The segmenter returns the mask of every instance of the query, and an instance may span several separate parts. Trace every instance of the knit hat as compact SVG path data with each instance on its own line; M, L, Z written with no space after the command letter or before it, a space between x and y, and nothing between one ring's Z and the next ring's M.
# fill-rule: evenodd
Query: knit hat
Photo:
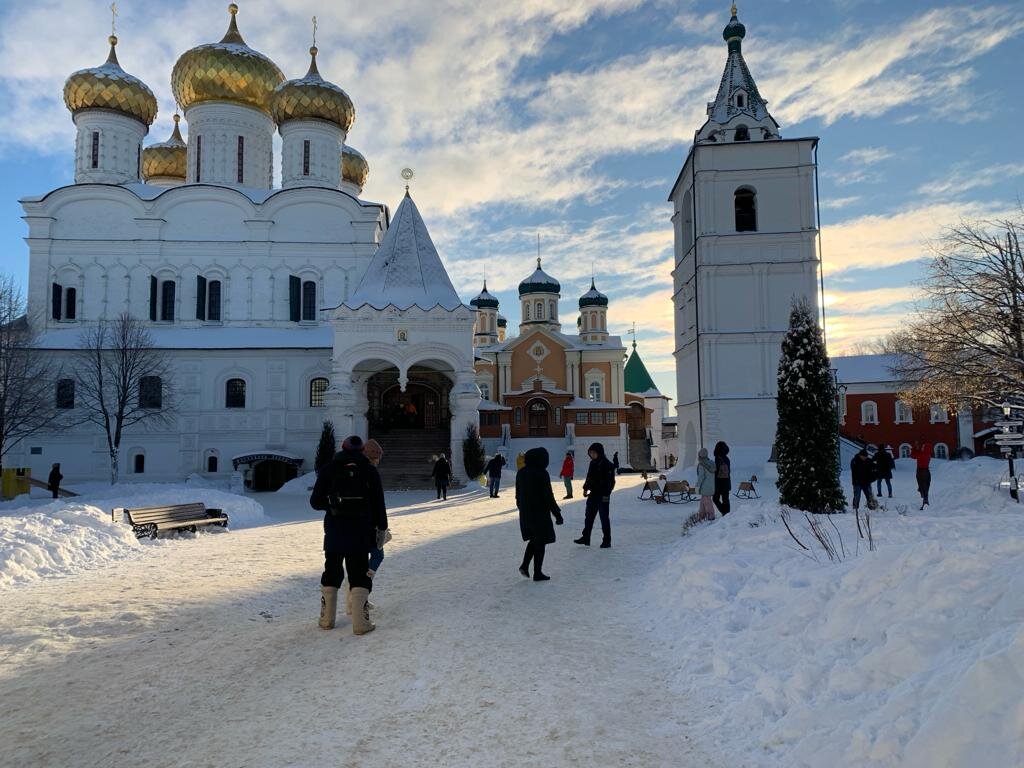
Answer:
M352 435L345 439L342 444L342 450L347 451L362 452L364 447L363 439L356 435Z

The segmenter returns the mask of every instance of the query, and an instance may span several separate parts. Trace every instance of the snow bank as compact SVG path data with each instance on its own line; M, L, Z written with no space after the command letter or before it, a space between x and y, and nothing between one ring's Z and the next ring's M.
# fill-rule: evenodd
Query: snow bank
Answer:
M308 497L316 480L316 473L307 473L289 481L276 491L277 494L292 495L302 495Z
M894 481L897 497L872 518L878 551L868 553L858 539L853 515L832 516L850 556L835 565L819 552L817 562L801 552L783 528L771 483L761 485L764 502L734 504L733 514L710 525L698 526L647 580L650 600L661 620L650 628L678 651L677 683L685 694L709 705L693 714L709 733L724 733L732 764L767 766L1012 766L1024 765L1024 541L1024 510L995 489L1002 463L982 458L969 463L935 462L931 507L918 512L912 462L899 462ZM793 525L804 544L813 545L810 536Z

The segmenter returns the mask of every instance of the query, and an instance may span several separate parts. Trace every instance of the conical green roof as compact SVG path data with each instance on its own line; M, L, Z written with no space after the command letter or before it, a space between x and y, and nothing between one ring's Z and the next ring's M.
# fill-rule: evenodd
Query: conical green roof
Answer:
M651 376L639 355L634 341L632 352L624 367L624 384L626 392L637 394L641 394L657 388Z

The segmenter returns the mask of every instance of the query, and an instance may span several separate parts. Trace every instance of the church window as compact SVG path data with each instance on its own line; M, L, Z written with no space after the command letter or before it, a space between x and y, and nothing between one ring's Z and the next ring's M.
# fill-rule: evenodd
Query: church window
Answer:
M237 183L241 184L244 183L244 136L237 136Z
M167 280L162 283L161 288L161 312L160 319L165 322L173 322L175 311L175 299L176 283L172 280Z
M524 321L528 321L531 319L530 314L530 306L529 302L524 302L523 309L524 315L523 317Z
M945 460L949 458L949 454L947 445L943 443L936 443L933 450L934 458L939 459Z
M54 282L51 286L51 315L52 319L57 320L61 319L62 315L63 286Z
M544 305L542 301L536 301L535 306L536 320L542 320L544 316Z
M201 182L201 168L202 146L202 135L196 137L195 169L195 179L196 183Z
M522 408L518 406L514 408L514 422L515 426L521 426L522 422Z
M73 409L75 406L75 383L74 379L66 378L58 380L56 388L56 393L55 404L57 409Z
M576 424L581 425L588 425L590 422L590 412L576 412Z
M750 232L757 231L756 198L756 191L749 187L741 187L734 192L735 224L736 232Z
M602 387L600 381L591 381L588 387L588 392L590 400L598 402L602 400Z
M741 142L749 141L750 139L748 126L740 124L735 130L734 137L734 141Z
M317 286L315 282L311 281L304 281L302 287L302 321L316 321L316 300Z
M483 382L478 384L481 394L482 400L490 400L490 383Z
M743 94L739 93L736 97L736 106L742 109L745 105L745 98Z
M64 319L71 320L76 319L77 299L77 290L73 287L66 288L65 297L65 304Z
M218 456L214 455L209 455L207 458L207 473L218 473Z
M561 424L562 411L561 407L556 407L554 410L554 420L555 426L560 426Z
M139 381L139 392L138 397L139 407L145 409L158 409L162 408L162 379L158 376L142 376Z
M897 401L895 407L895 423L900 424L913 424L913 414L911 406L902 401Z
M309 407L326 407L325 394L328 388L329 380L324 377L318 377L312 379L310 383L310 394Z
M136 453L133 458L133 474L143 474L145 471L145 455L141 453Z
M217 322L221 321L221 282L218 280L213 280L208 282L207 295L207 312L206 316L208 321Z
M492 314L488 321L489 328L491 332L496 332L495 318Z
M861 405L861 425L872 424L878 424L878 417L877 404L873 401L864 401Z
M909 443L904 443L899 446L899 458L904 459L911 458L912 447Z
M303 145L303 175L307 177L310 173L310 140L304 140Z
M549 301L549 317L551 320L555 320L557 315L555 301Z
M91 138L91 168L98 168L99 158L99 145L100 135L98 131L93 131Z
M936 404L933 404L930 408L930 419L931 423L946 423L949 421L948 412L944 406Z
M617 424L617 413L614 411L607 411L605 414L605 424Z
M246 383L243 379L234 378L227 381L225 387L225 408L245 408L246 402Z

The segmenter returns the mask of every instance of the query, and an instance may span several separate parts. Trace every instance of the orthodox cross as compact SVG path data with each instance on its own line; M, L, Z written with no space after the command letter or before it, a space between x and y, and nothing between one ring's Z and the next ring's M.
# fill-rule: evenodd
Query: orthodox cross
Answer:
M312 18L312 46L316 48L316 36L318 25L317 17L314 15Z
M637 330L635 321L634 321L631 329L627 331L627 335L633 335L633 340L632 345L635 350L636 346L637 346L636 341L636 336Z
M539 361L535 369L536 375L536 379L541 381L542 377L542 369L540 364Z
M118 13L116 1L109 6L112 15L111 28L111 36L116 35L116 20Z

